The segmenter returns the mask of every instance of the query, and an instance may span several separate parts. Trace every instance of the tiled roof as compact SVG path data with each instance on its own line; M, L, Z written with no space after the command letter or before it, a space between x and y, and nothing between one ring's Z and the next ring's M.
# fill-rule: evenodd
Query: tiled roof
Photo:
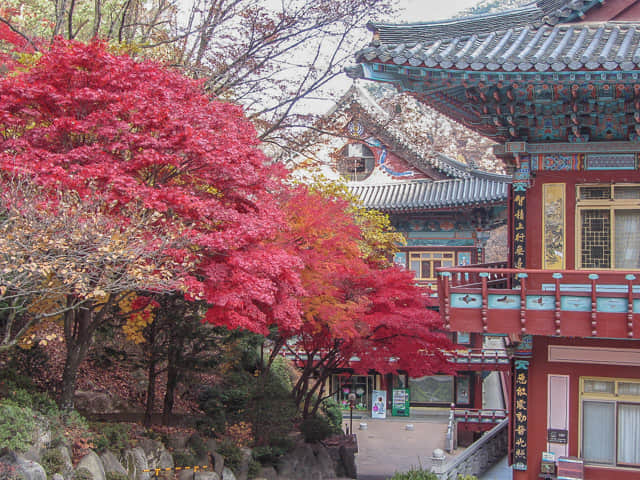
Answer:
M365 207L386 212L413 211L431 210L494 203L504 203L507 199L508 186L511 181L511 177L480 172L476 172L472 177L436 181L428 180L412 180L399 182L379 184L371 184L349 183L349 190L360 198Z
M560 25L553 27L544 25L537 30L527 26L520 26L497 32L467 35L434 41L400 42L391 44L383 43L365 48L358 53L359 61L392 62L399 65L409 64L415 66L481 70L528 71L546 71L614 69L633 70L640 66L640 25L625 23L609 22L611 23Z

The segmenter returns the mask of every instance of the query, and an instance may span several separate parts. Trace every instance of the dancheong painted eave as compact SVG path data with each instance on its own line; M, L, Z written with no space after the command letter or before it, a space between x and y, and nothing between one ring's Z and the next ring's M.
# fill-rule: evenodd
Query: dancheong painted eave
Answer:
M593 24L564 24L553 26L543 25L539 28L527 25L487 33L467 34L443 39L419 41L414 38L388 35L390 43L383 43L375 39L371 45L359 51L356 57L358 62L390 64L414 67L485 71L556 72L566 71L613 70L635 71L640 69L640 23L610 22Z
M366 207L386 212L401 212L434 210L479 205L483 205L506 202L511 177L507 176L488 174L481 174L467 178L435 181L427 180L417 180L392 183L363 185L353 183L349 185L350 191L358 197Z

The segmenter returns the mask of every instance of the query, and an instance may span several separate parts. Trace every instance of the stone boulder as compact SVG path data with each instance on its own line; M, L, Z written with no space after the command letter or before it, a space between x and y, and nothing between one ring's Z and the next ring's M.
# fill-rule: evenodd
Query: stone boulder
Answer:
M213 466L213 470L220 476L222 476L222 472L224 468L224 457L216 451L212 451L214 452L210 452L210 461L212 462Z
M0 457L0 463L6 465L9 470L15 470L15 477L20 477L24 480L47 480L46 472L40 464L32 460L30 460L14 452L10 451Z
M106 476L104 467L100 458L95 452L91 451L88 454L81 458L76 466L76 470L83 468L87 470L91 473L93 480L106 480Z
M147 438L141 438L138 444L140 448L144 451L147 461L148 469L154 469L158 468L162 469L174 467L174 462L172 456L161 442Z
M57 473L61 474L65 478L71 478L73 471L73 466L70 454L69 448L64 445L60 445L56 447L43 452L43 457L48 454L53 455L56 459L61 461L62 465L58 472L52 472L53 474Z
M104 468L105 474L114 473L123 475L127 476L127 471L122 464L114 454L113 452L109 451L105 451L100 457Z
M236 477L232 470L224 466L222 475L221 480L236 480Z
M36 415L35 420L35 428L33 434L31 445L28 451L23 454L24 458L36 462L40 462L42 455L51 443L51 431L48 419L40 415Z
M141 447L134 447L136 448L129 449L124 452L123 459L123 464L127 472L127 475L130 480L150 480L150 473L143 470L149 469L146 455L144 451Z
M115 413L115 408L113 398L108 394L104 392L88 391L79 391L81 390L75 392L74 405L79 411L91 414L96 414Z
M336 477L336 473L334 463L326 448L320 444L299 443L297 447L279 460L277 469L280 480L296 480L300 479L317 480L331 479Z
M274 467L270 466L266 467L261 467L261 468L255 480L261 479L264 480L278 480L278 475Z
M211 471L199 471L194 473L193 470L182 470L177 474L178 480L220 480L221 477L216 473Z
M242 456L238 474L237 475L237 480L247 480L248 478L249 464L252 458L252 450L248 448L244 447L241 450Z

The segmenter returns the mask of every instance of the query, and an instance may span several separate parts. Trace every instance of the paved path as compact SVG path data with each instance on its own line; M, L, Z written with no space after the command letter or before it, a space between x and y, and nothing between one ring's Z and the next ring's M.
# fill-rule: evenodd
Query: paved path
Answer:
M401 417L393 417L386 419L374 419L366 418L353 421L354 431L357 435L359 452L356 458L358 480L384 480L391 477L397 471L405 472L413 468L420 468L429 469L431 465L431 456L434 449L439 448L444 449L448 418L446 413L426 416L405 418ZM367 430L358 430L361 423L367 423ZM413 425L413 430L406 430L407 423Z

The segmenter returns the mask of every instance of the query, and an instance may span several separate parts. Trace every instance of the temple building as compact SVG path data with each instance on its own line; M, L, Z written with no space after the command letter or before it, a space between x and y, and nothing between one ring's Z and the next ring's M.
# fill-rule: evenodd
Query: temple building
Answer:
M629 479L640 477L640 237L640 175L638 167L640 148L640 2L628 0L539 0L515 10L438 22L417 24L369 24L374 36L370 44L357 53L357 65L349 70L351 77L392 83L398 90L411 93L420 101L498 143L494 150L511 168L513 175L508 198L509 252L508 268L475 265L440 264L437 289L442 317L450 331L503 336L509 343L512 385L509 402L509 458L515 480L546 478Z

